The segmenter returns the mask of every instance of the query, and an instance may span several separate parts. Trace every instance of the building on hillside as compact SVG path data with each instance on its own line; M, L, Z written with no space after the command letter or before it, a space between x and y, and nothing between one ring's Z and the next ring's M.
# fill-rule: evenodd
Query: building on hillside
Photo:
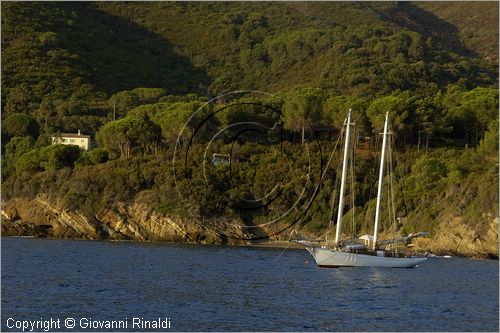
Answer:
M229 165L231 163L239 163L242 158L240 155L233 154L232 156L228 154L224 154L214 153L212 156L211 164L215 166L221 164L225 165Z
M226 154L222 154L214 153L212 157L211 163L215 166L220 164L227 165L231 162L231 158L230 155Z
M56 144L75 145L79 146L81 149L86 150L90 149L90 136L81 134L80 130L79 129L77 134L73 133L62 133L55 135L57 136L52 136L52 144Z

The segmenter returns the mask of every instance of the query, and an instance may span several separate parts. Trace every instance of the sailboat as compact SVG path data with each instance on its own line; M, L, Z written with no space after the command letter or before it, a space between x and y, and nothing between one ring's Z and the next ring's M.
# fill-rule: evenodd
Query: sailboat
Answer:
M406 243L417 237L429 235L428 233L422 232L391 240L378 241L378 227L380 220L380 211L382 192L382 188L387 145L387 138L390 133L388 129L389 115L387 111L385 118L379 174L373 237L366 235L360 238L366 240L365 244L361 243L362 242L347 244L340 239L341 235L342 219L344 200L344 193L347 174L348 162L348 152L350 143L351 129L351 117L352 111L350 109L345 123L346 129L346 134L344 146L341 182L340 189L339 204L335 237L335 241L332 246L328 244L315 243L303 240L294 240L294 242L304 245L314 258L318 266L330 268L352 266L406 268L412 268L425 261L427 257L416 257L406 256L402 253L391 252L387 252L378 248L379 246L402 242Z

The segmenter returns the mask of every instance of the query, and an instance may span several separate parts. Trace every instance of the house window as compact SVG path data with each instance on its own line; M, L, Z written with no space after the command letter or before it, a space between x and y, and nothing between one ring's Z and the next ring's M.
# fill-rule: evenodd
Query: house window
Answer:
M75 139L70 139L70 143L74 143L75 141Z
M81 139L81 143L85 142L84 141L84 139Z

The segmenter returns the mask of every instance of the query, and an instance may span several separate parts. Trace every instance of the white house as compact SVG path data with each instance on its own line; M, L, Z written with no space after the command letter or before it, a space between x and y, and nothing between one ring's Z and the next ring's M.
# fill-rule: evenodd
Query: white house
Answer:
M88 135L84 135L80 133L79 129L77 134L73 133L60 133L62 134L56 136L52 136L52 144L57 144L76 145L80 147L80 148L84 150L88 150L90 147L90 136Z

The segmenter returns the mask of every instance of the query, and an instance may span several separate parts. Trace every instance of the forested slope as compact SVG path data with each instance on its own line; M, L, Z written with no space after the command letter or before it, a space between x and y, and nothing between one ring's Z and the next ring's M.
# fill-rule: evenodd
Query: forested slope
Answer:
M498 29L499 13L498 2L478 2L480 1L468 2L464 1L450 6L445 2L415 2L415 6L419 7L431 12L438 18L449 23L457 32L458 37L464 44L467 47L478 55L493 63L498 63Z
M253 187L228 188L223 175L202 191L203 195L183 206L179 203L170 166L175 140L192 113L217 94L242 89L261 90L274 96L243 98L220 98L208 106L213 110L240 103L260 103L281 111L277 114L264 113L259 120L281 122L287 155L297 166L304 166L303 143L314 144L315 128L327 128L338 135L347 109L352 107L364 150L378 149L381 120L386 111L390 111L400 156L396 169L401 184L398 188L397 208L412 221L399 231L406 233L425 228L438 234L450 220L486 235L498 214L498 192L489 185L498 183L498 3L467 3L355 2L235 2L2 2L2 199L31 198L47 193L60 209L80 212L92 219L118 202L137 202L165 215L180 216L187 213L200 218L234 220L244 224L259 223L259 217L228 208L236 196L250 198L264 193L273 176L287 174L291 177L286 189L291 196L280 198L280 207L287 207L298 191L293 185L302 175L288 171L290 161L275 160L270 153L276 143L240 144L244 154L254 156L238 177L240 184L253 183ZM358 220L349 233L367 232L370 228L374 201L372 186L377 155L365 152L357 167L355 207L346 210L346 218L355 214ZM328 224L332 189L336 175L332 168L307 216L301 222L305 232L322 233ZM50 144L51 135L79 130L91 136L96 148L86 152ZM236 106L210 119L210 130L249 119L246 111ZM321 139L321 150L311 151L313 161L321 161L333 145L335 135ZM201 152L208 139L204 137L195 142L193 150ZM220 141L215 147L221 151L229 150L228 142ZM269 218L279 211L268 210L260 218ZM204 189L200 178L193 188Z

